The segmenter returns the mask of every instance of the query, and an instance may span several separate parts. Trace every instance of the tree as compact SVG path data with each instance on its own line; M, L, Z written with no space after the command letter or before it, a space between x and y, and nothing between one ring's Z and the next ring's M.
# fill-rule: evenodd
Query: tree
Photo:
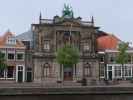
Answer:
M69 45L66 45L62 48L58 49L56 58L58 63L63 65L65 67L72 67L72 65L78 63L79 59L79 53L78 49L73 47Z
M124 78L124 64L128 62L128 53L125 51L128 49L128 45L130 44L126 43L123 42L119 44L119 46L118 51L119 51L116 61L117 63L121 64L122 68L122 78Z
M8 66L5 64L5 58L3 54L3 53L0 52L0 70L4 69Z

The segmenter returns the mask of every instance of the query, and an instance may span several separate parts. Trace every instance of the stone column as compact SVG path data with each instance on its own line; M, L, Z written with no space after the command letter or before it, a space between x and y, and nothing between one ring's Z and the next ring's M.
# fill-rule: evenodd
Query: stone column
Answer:
M54 62L55 72L55 77L57 81L62 81L63 79L63 66L62 66L56 62Z
M40 61L36 59L34 59L34 82L37 83L41 83L42 79L41 81L42 77L42 65Z
M93 62L92 65L92 79L94 82L94 79L97 83L99 80L99 62L97 60Z
M84 63L80 62L78 63L77 64L76 68L77 66L76 70L77 69L76 73L77 71L76 75L77 74L75 78L77 80L75 81L80 80L83 78L83 64Z

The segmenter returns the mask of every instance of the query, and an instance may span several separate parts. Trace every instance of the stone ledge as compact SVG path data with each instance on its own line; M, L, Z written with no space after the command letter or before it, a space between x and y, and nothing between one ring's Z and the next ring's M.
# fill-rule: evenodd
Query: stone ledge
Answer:
M61 94L133 94L133 87L81 87L79 88L0 88L0 95L41 95L54 94L52 95Z

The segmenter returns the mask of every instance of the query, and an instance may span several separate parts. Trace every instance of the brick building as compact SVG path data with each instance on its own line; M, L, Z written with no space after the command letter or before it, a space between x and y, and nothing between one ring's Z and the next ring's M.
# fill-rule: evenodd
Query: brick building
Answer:
M14 81L19 82L24 82L25 80L25 47L21 41L17 40L14 34L9 31L7 31L4 35L0 37L0 51L4 57L6 65L7 65L6 69L0 69L0 81L3 80L3 81L7 81L14 82Z

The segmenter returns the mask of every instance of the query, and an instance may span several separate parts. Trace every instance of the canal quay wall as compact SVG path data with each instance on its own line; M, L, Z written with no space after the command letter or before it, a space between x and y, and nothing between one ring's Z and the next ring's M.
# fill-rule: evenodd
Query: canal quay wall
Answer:
M75 100L73 99L78 100L133 100L133 87L89 87L71 88L42 88L38 87L34 88L27 88L29 87L23 88L9 88L9 87L7 88L3 87L5 88L0 88L0 100Z

